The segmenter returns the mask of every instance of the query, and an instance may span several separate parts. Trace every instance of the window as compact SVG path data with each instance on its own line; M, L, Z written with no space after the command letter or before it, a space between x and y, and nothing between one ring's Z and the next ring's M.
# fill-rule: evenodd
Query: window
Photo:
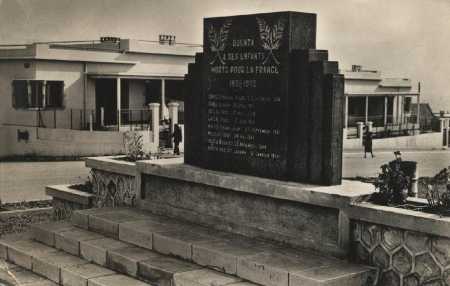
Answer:
M28 94L27 81L25 80L14 80L13 83L13 107L16 108L27 108L28 106Z
M31 80L14 80L12 84L13 86L13 108L44 108L48 107L57 108L63 107L63 103L64 81L53 81Z
M46 84L46 100L45 102L47 107L62 107L63 105L63 100L64 82L62 81L47 81Z
M28 107L31 108L42 108L44 107L43 96L43 82L41 81L28 81L29 87L30 88L28 102Z
M404 111L405 113L409 113L411 112L411 108L412 98L410 97L405 97L404 100L405 98L404 105Z

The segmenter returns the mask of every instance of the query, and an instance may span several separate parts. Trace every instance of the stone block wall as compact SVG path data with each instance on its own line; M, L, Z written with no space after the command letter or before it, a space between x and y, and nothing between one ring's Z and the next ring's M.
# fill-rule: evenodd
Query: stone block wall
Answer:
M237 233L248 237L268 239L277 242L286 243L294 247L307 248L329 254L336 254L340 253L338 242L338 209L318 206L286 200L278 199L202 184L150 175L142 175L142 183L144 192L140 207L151 212L203 225L221 230Z
M352 260L356 262L374 266L378 268L377 285L382 286L414 286L418 285L429 286L438 286L450 285L450 238L443 237L376 224L354 220L351 222L352 242Z

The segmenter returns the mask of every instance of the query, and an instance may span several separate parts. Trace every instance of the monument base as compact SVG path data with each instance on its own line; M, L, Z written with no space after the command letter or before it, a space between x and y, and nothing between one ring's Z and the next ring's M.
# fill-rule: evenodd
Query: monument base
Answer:
M347 255L349 239L349 220L345 211L352 203L362 200L373 192L373 188L369 185L353 181L344 181L341 185L328 187L281 181L209 170L180 163L176 161L161 161L137 162L137 172L140 176L141 184L141 198L138 202L138 207L154 213L204 225L212 228L236 233L250 237L263 239L286 244L299 248L305 248L340 257Z

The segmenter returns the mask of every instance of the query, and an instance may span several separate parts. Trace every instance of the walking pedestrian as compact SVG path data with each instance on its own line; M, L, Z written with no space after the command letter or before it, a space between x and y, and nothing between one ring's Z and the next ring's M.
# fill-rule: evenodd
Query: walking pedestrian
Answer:
M174 139L174 154L179 155L180 155L179 145L182 140L182 132L180 126L177 124L175 124L174 127L174 131L172 135L172 136Z
M372 133L369 129L367 125L364 128L364 138L363 142L364 148L364 159L365 157L366 159L368 151L370 153L372 158L374 158L372 147Z

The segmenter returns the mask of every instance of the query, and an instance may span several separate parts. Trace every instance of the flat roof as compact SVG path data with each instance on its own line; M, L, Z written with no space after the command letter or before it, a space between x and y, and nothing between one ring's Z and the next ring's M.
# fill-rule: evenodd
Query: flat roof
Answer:
M127 39L121 39L117 41L76 41L54 42L38 42L31 44L18 44L0 45L0 59L6 60L13 59L24 59L29 60L33 59L78 61L93 62L104 62L128 64L133 64L133 60L129 61L121 59L116 55L130 54L153 55L159 55L189 57L194 57L196 53L203 51L203 47L197 44L181 43L176 43L170 44L154 41Z

